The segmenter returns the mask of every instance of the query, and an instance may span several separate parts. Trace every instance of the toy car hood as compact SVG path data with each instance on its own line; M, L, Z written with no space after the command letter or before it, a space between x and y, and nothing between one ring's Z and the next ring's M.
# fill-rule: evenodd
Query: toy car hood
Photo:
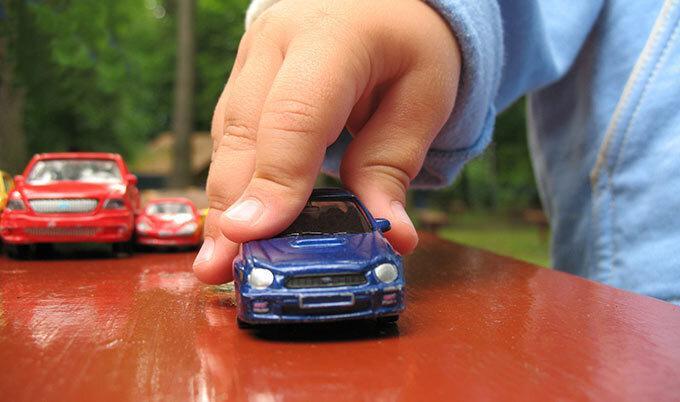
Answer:
M198 223L198 219L192 214L188 213L182 214L147 214L143 216L149 223L157 227L180 227L186 224L191 222Z
M319 235L291 236L249 242L244 245L244 256L257 266L265 266L271 269L289 272L294 272L296 268L305 269L312 267L319 271L341 268L352 271L361 271L368 265L379 259L383 259L386 253L391 252L387 243L377 232L370 232L357 234Z

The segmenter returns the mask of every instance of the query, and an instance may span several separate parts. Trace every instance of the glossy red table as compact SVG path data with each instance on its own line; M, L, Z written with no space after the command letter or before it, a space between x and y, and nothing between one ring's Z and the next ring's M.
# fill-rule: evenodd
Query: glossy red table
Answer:
M268 331L246 331L237 329L231 290L204 286L190 274L191 253L143 254L127 259L107 259L105 254L69 253L45 260L25 262L0 259L0 401L68 400L188 400L299 401L502 400L566 400L657 401L680 400L680 308L665 303L503 257L453 244L423 233L418 251L407 259L408 308L397 326L381 328L367 322L305 327L275 327Z

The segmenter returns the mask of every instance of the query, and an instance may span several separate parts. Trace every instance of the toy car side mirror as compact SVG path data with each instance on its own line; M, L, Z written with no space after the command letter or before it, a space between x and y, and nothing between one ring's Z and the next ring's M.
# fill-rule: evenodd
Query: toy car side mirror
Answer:
M137 185L138 181L138 177L133 174L128 174L127 176L126 174L126 179L129 185Z
M24 183L25 179L23 175L18 175L14 177L14 181L15 185L19 185Z
M382 218L376 218L375 220L376 228L382 232L386 232L390 230L391 229L391 225L389 221L389 220Z

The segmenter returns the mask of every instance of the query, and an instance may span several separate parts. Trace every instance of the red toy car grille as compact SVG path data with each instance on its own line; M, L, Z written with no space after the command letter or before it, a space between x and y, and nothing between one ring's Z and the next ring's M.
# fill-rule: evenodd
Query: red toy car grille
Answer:
M99 228L89 227L64 227L60 228L36 227L26 228L25 232L30 235L39 236L94 236L97 232Z
M98 201L97 199L31 199L29 202L32 209L37 213L45 214L54 213L84 213L93 211L97 207Z

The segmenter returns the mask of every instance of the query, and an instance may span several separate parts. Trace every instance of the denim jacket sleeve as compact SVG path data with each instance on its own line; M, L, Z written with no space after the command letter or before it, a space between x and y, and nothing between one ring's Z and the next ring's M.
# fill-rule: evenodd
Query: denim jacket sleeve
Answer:
M458 41L462 54L463 65L456 104L451 116L429 149L424 165L413 184L418 187L435 187L450 184L466 162L480 154L490 142L496 113L527 92L543 87L557 80L568 71L600 12L604 0L576 0L568 2L561 0L425 0L446 19ZM333 174L337 172L344 149L351 139L346 131L327 152L324 171ZM248 13L248 22L252 22L261 11L277 0L253 0Z
M490 141L496 113L523 95L557 81L569 70L594 24L603 4L603 0L579 0L568 2L557 0L483 0L472 2L464 0L427 0L449 23L459 43L463 61L461 80L456 105L448 121L430 148L425 164L414 184L423 187L433 187L449 184L467 161L481 153Z

